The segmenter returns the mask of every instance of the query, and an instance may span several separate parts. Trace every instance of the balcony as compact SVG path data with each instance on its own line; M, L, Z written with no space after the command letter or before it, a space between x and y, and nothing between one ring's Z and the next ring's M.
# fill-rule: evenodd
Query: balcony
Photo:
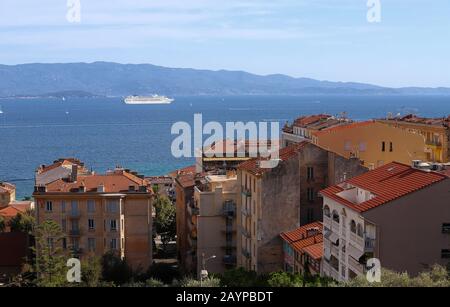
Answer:
M237 256L229 255L225 255L223 258L223 263L226 265L232 265L232 266L236 265L237 262L236 257Z
M426 145L431 147L438 148L443 146L442 142L439 140L427 140L426 143Z
M77 257L81 255L82 253L83 255L83 249L78 247L73 247L75 248L71 248L71 250L70 250L73 256Z
M251 258L251 255L249 251L248 251L244 248L242 248L242 255L246 258Z
M339 252L339 247L333 244L331 244L331 254L335 256L337 258L338 258Z
M67 214L67 216L71 219L79 219L81 215L80 212L81 211L69 211Z
M241 210L242 214L246 216L247 217L251 217L251 213L250 210L244 207L242 207Z
M236 230L234 230L232 225L226 225L222 230L223 232L228 233L232 233Z
M348 259L349 268L354 272L358 274L364 274L364 269L363 264L360 263L353 258L354 257L349 256Z
M74 229L76 230L71 230L69 231L69 235L73 237L77 237L80 236L80 230L78 229Z
M232 202L225 202L223 205L223 215L225 215L227 217L234 217L236 214L236 204Z
M331 229L331 217L327 216L324 213L323 218L323 222L324 226L325 226L330 229Z
M374 252L375 244L375 239L367 237L365 237L364 242L364 251L367 252Z
M242 235L243 235L248 238L252 238L251 237L250 231L249 233L244 227L241 227L241 231Z
M191 216L199 215L199 208L196 207L192 205L188 205L187 208L188 214Z
M245 187L242 191L242 194L246 197L250 197L252 196L251 191L250 189L245 189Z
M331 225L331 227L332 231L338 234L340 233L339 229L340 230L339 222L338 222L334 220L332 220Z
M356 234L352 232L350 232L350 240L354 242L356 246L360 246L361 248L365 245L364 241L365 240Z

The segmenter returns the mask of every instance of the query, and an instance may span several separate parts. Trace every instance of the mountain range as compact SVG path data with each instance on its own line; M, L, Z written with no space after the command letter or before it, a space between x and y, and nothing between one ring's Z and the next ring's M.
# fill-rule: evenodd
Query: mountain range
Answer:
M168 96L181 95L290 95L313 94L366 94L371 95L396 94L400 95L419 94L429 94L450 95L450 88L422 88L418 87L390 88L355 82L341 82L321 81L308 78L296 78L280 74L267 75L263 76L241 71L234 71L220 70L216 71L181 68L170 68L148 64L122 64L106 62L95 62L93 63L36 64L0 65L0 97L50 97L73 96L79 97L100 96L118 96L159 94Z

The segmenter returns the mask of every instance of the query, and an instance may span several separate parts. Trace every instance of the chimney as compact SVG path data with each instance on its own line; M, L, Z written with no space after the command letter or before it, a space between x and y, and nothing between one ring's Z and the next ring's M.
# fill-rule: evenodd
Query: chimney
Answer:
M128 192L134 192L135 190L135 186L134 185L130 185L128 190L130 191Z
M412 167L415 168L419 168L419 167L422 162L421 160L412 160Z
M77 181L78 171L78 166L74 164L71 167L70 181L72 182L76 182Z

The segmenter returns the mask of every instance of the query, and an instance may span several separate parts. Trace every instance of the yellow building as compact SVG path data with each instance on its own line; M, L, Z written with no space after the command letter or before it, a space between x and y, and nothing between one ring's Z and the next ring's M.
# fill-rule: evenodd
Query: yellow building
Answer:
M236 205L238 197L237 177L235 173L229 171L228 175L208 175L204 177L204 183L195 187L194 196L194 202L196 210L191 210L191 213L197 212L196 223L192 225L197 235L197 275L203 268L212 273L223 273L226 269L233 268L236 264L236 248L237 244L236 225Z
M336 153L347 158L355 157L361 160L364 166L372 169L393 161L409 164L414 160L427 160L427 150L426 141L422 135L410 132L404 129L400 129L374 121L366 121L328 129L317 132L313 135L313 143L325 149Z
M44 185L36 185L34 194L37 223L41 223L47 220L52 220L59 224L66 236L62 242L62 247L72 254L81 258L91 255L101 256L109 251L114 251L128 262L134 269L141 268L145 270L152 264L152 192L146 180L127 170L119 168L102 175L92 173L88 174L78 175L75 168L71 168L74 172L64 178L57 179ZM39 172L41 179L45 172L45 166ZM48 170L55 169L50 166Z
M401 118L393 118L381 120L377 120L377 122L385 124L389 126L405 130L422 136L425 140L426 161L435 162L441 162L443 163L450 162L450 131L449 127L450 123L450 116L446 118L423 118L412 115L408 115Z

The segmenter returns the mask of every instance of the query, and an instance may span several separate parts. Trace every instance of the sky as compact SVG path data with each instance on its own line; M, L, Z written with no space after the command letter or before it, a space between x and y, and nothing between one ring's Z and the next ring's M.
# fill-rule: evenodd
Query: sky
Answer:
M450 87L450 0L379 0L381 7L381 22L367 22L368 9L366 0L80 0L80 22L69 22L67 0L0 0L0 63L10 65L25 63L54 63L108 61L123 63L149 63L162 66L207 69L242 70L258 74L280 74L334 81L357 81L393 87L413 86Z

